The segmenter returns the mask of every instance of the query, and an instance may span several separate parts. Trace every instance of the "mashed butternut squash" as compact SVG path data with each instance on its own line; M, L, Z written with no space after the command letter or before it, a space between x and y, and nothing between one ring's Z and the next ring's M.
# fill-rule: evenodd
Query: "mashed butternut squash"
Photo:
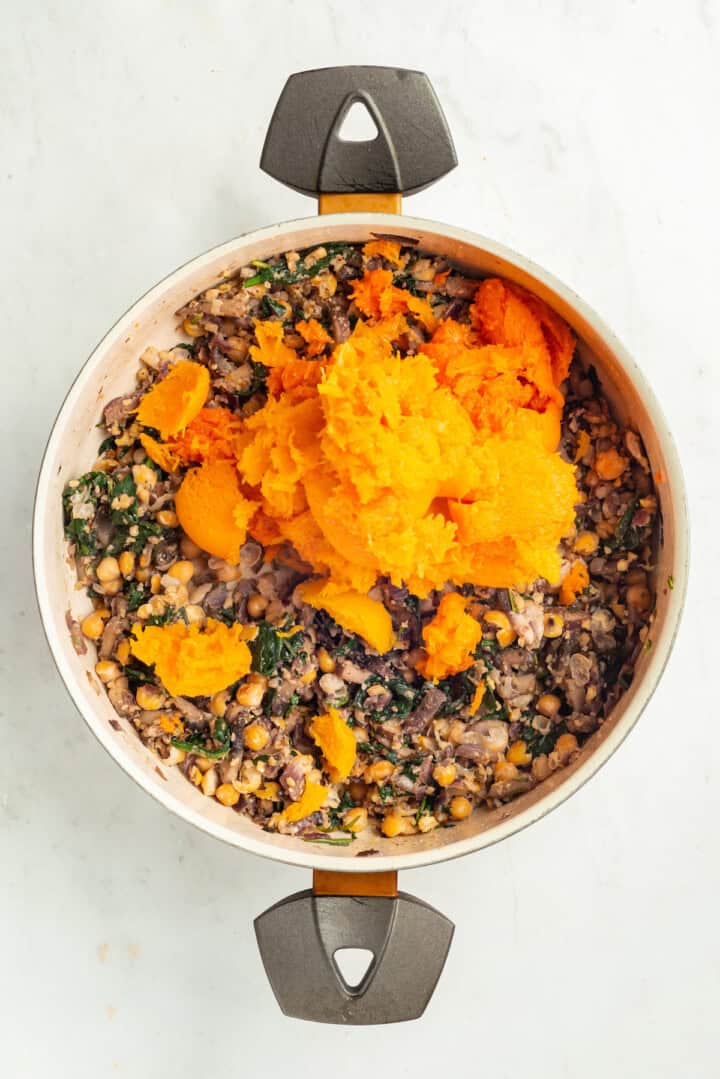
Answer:
M573 528L577 495L573 466L557 455L563 399L560 387L572 358L574 339L567 325L538 298L498 278L481 282L471 308L471 325L436 320L427 301L395 286L389 269L371 269L354 284L354 303L362 315L349 338L328 354L327 332L312 320L299 324L288 340L306 346L290 347L280 322L257 322L253 359L270 368L268 401L236 431L226 417L199 414L181 436L151 452L204 463L197 472L187 474L176 505L182 525L201 546L232 561L247 531L272 544L288 543L327 582L316 586L318 605L326 595L326 609L344 625L356 631L358 603L340 601L339 596L364 597L381 575L421 597L448 583L522 588L540 576L557 585L560 578L559 541ZM416 354L407 353L408 317L424 325L429 338ZM365 638L380 650L392 647L392 634L375 619L376 631ZM449 659L447 669L464 669Z

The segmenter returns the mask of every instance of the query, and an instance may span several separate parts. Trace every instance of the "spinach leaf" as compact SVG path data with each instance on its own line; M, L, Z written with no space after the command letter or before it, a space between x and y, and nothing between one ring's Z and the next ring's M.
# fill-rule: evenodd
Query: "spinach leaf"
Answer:
M349 846L355 840L355 836L351 834L344 836L310 837L303 837L304 842L323 844L338 846Z
M265 295L262 300L261 305L261 312L266 318L270 318L276 316L285 321L287 317L287 309L285 305L275 300L269 295Z
M282 665L291 663L301 648L304 641L304 636L301 628L289 636L280 635L290 631L292 626L289 618L283 627L277 627L265 621L259 623L257 637L248 643L252 656L252 669L257 672L271 678Z
M124 665L122 669L124 675L128 680L129 685L134 688L142 684L154 683L155 677L152 668L136 659L131 663Z
M130 581L130 586L126 594L128 601L128 610L133 611L137 610L143 603L147 602L150 596L146 589L134 581Z
M268 282L281 286L291 284L308 277L314 277L329 266L333 259L337 256L351 251L353 247L344 243L329 243L322 245L326 253L323 257L310 261L311 252L305 252L294 270L290 270L284 258L274 265L267 265L261 268L258 273L242 282L245 288Z
M559 736L567 730L565 723L561 723L554 726L544 735L528 724L524 726L521 732L521 738L525 743L528 751L531 755L534 758L543 754L548 754L552 751Z
M221 746L213 748L209 748L205 745L204 740L202 735L192 735L185 739L181 739L171 738L171 744L177 748L189 753L204 757L208 759L219 760L225 757L229 751L230 747L229 731L228 738Z
M613 549L624 548L631 550L635 548L639 542L639 536L637 530L632 527L631 523L639 505L639 496L637 496L630 501L628 506L618 522L613 538L610 545Z

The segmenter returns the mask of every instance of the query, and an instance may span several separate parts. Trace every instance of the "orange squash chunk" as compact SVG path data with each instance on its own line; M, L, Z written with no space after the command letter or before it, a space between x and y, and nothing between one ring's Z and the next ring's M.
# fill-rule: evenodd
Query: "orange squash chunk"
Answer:
M567 606L573 603L577 597L590 583L589 573L586 565L584 561L577 559L573 563L569 571L564 578L561 584L559 598L561 604Z
M340 625L349 632L360 636L376 651L382 655L394 646L394 635L391 618L387 610L380 602L353 590L345 590L326 581L314 580L300 584L298 591L302 600L317 609L323 609Z
M466 599L458 593L453 592L443 595L434 618L424 628L422 634L427 656L419 661L418 670L427 678L435 681L468 669L473 663L475 649L482 638L482 628L479 622L466 612Z
M236 467L231 461L220 460L205 464L187 473L176 495L175 506L179 522L188 536L204 550L233 564L239 562L239 550L246 540L248 523L259 507L259 503L246 498L242 492Z
M382 257L398 266L403 265L403 260L401 256L401 245L395 241L385 240L374 240L365 244L363 248L363 254L366 259L376 256Z
M168 375L155 385L142 399L138 408L137 417L142 425L155 428L159 431L163 441L185 429L201 409L208 395L210 381L208 369L200 364L183 359L173 366Z
M194 697L211 695L224 689L250 671L252 657L244 636L244 629L238 622L230 627L219 621L208 619L203 629L196 623L187 626L183 621L161 626L134 626L130 650L143 663L154 666L156 674L170 694Z
M292 823L300 821L323 807L330 792L330 788L316 783L310 780L306 780L302 796L298 801L292 803L285 808L280 815L285 821Z
M357 742L351 729L336 709L329 706L327 713L313 718L309 727L310 734L321 751L328 766L332 782L338 782L347 779L355 763L357 752Z
M301 320L295 324L295 329L305 341L307 345L305 352L306 357L310 358L323 353L327 345L331 343L331 338L322 325L315 319L311 319L307 321Z

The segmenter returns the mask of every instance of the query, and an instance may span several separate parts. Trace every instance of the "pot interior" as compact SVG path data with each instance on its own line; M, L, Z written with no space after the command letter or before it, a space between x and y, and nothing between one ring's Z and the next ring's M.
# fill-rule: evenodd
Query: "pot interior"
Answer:
M59 669L78 708L100 741L133 778L166 806L217 837L254 852L303 865L361 871L408 867L459 855L492 843L532 822L577 789L610 755L639 716L662 670L674 636L684 593L686 568L685 507L682 480L669 432L648 385L625 351L580 299L537 267L486 239L430 222L391 215L344 214L268 228L225 244L178 270L139 301L106 336L79 375L64 404L49 443L38 487L35 521L35 565L38 593L46 632ZM392 840L375 835L346 847L319 847L295 838L266 833L245 817L201 794L174 768L167 768L144 747L128 720L115 714L94 671L94 648L81 657L74 652L65 623L67 609L80 619L91 609L88 598L76 588L63 534L60 494L69 480L87 470L96 458L100 438L96 427L106 402L133 389L139 354L150 344L165 349L179 339L175 311L203 289L252 260L333 240L364 241L382 235L416 243L429 252L445 255L471 274L503 276L533 291L552 306L576 331L581 354L595 365L602 386L621 421L630 421L642 436L656 480L663 524L656 571L657 606L651 648L639 658L633 683L602 728L591 737L573 765L556 773L534 790L495 811L477 809L465 822L432 833ZM364 851L378 852L371 858L356 858Z

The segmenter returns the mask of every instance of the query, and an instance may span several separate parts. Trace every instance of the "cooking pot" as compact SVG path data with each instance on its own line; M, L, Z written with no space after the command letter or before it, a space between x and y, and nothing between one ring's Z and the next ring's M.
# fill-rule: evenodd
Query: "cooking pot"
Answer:
M639 718L658 683L676 635L686 588L688 547L685 491L675 446L649 383L625 349L587 304L546 271L494 241L459 228L401 215L401 196L420 190L456 165L452 141L432 87L423 73L386 68L348 67L305 72L290 76L273 115L262 156L261 167L281 181L319 199L320 216L272 225L219 245L175 271L134 304L100 342L71 386L50 435L38 482L34 515L34 570L42 621L59 673L91 731L127 774L168 809L213 836L243 850L314 870L313 889L290 897L262 914L254 923L263 961L281 1008L288 1015L335 1023L381 1023L417 1017L425 1008L444 963L454 927L441 913L397 890L397 872L469 854L520 831L566 800L607 761ZM453 827L396 839L373 836L346 847L319 846L295 837L265 832L246 817L201 794L174 768L168 768L143 745L129 721L115 713L94 671L94 655L76 655L66 623L68 609L79 620L89 611L89 599L77 590L63 532L61 494L68 480L87 470L97 455L97 424L103 403L133 389L138 357L148 344L163 348L176 338L176 310L217 280L257 259L333 241L364 242L381 235L446 257L472 275L500 275L536 293L568 322L577 336L579 353L594 364L604 391L622 421L632 423L642 436L656 482L662 520L655 581L657 600L649 647L639 657L633 682L600 729L587 740L575 762L507 806L479 810ZM359 100L376 121L377 137L367 142L344 142L338 135L350 106ZM338 949L366 948L375 956L359 986L348 985L333 958Z

